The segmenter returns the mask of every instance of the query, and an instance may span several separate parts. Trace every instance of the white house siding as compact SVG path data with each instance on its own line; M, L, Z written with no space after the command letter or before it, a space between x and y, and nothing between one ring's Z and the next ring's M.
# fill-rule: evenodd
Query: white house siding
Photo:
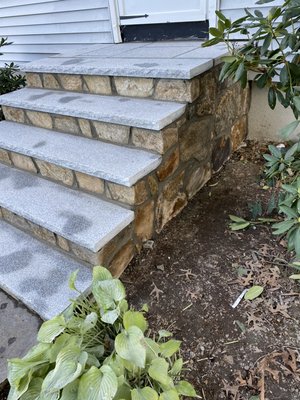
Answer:
M262 4L264 5L259 5L255 4L258 0L220 0L220 9L224 14L226 16L232 20L237 19L245 15L244 9L247 8L251 13L255 10L260 10L264 14L268 13L268 12L273 6L282 5L284 0L277 0L270 3Z
M0 37L7 37L13 44L7 47L2 47L4 55L0 57L1 65L5 62L15 62L19 64L37 59L90 44L101 43L113 43L113 39L108 0L6 0L0 2Z

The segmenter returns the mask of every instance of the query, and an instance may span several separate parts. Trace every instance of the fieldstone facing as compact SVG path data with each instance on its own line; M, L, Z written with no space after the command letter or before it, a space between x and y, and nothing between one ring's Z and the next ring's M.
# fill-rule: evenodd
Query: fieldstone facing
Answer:
M104 122L92 121L92 124L95 130L97 138L101 140L105 140L116 143L124 144L128 144L130 132L130 127L121 125L110 124Z
M80 130L78 125L76 119L72 117L68 117L57 116L53 117L54 125L54 129L64 132L75 134L80 134Z
M2 110L6 119L11 121L15 121L20 123L24 123L25 121L25 113L23 109L14 108L10 107L2 106Z
M37 171L36 167L30 157L25 156L20 154L14 153L12 153L10 154L12 162L14 165L16 167L30 172L37 173Z
M26 74L26 81L27 85L31 87L42 88L43 86L43 84L40 75L35 73L30 73Z
M27 118L29 119L30 123L36 126L47 129L52 129L53 123L52 124L52 119L50 115L46 113L42 112L31 111L27 110L26 113Z
M0 149L0 162L6 163L7 164L11 164L11 160L10 160L8 152L2 149Z
M93 137L92 133L92 129L91 126L90 121L83 119L78 119L78 121L81 132L83 135L84 136L91 138Z
M72 171L71 171L67 169L47 162L46 161L36 160L36 163L42 176L61 182L66 185L68 186L72 186L74 182L74 177Z
M173 100L176 99L176 101L185 101L191 103L198 97L200 92L199 85L199 80L195 78L196 79L190 80L172 80L162 79L158 81L155 90L154 97L155 99L175 101Z
M110 79L109 77L103 76L89 76L87 75L83 77L84 81L84 83L88 92L95 94L109 95L112 94Z
M75 91L79 92L82 91L82 80L80 75L72 75L66 74L62 74L58 76L61 83L62 88L65 90Z
M43 87L47 89L52 89L56 90L61 89L61 87L57 79L54 75L50 74L43 74Z
M104 192L104 183L101 179L79 172L77 172L75 173L79 188L88 191L99 194L103 194Z
M122 96L145 97L152 97L154 90L154 83L153 79L141 78L116 77L115 77L114 76L114 81L117 93ZM173 96L172 100L173 102L175 98Z

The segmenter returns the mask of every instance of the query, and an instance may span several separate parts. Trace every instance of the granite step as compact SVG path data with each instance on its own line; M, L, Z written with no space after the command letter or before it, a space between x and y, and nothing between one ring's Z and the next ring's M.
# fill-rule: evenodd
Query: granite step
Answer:
M161 161L161 156L142 150L89 139L59 132L3 120L0 124L0 148L13 154L2 153L2 161L11 162L17 167L28 169L32 172L39 173L48 178L56 180L70 186L76 185L81 189L89 190L94 188L96 193L104 194L104 183L109 186L109 182L128 187L135 185L139 180L157 168ZM88 177L99 178L92 179Z
M16 228L4 221L0 219L0 287L13 297L21 301L29 308L35 312L43 319L49 319L65 310L69 304L69 299L76 297L76 293L72 292L68 287L68 280L71 273L76 270L79 269L77 284L78 289L83 292L87 291L90 287L92 271L87 265L78 262Z
M89 120L130 127L142 128L159 131L169 125L183 115L186 108L185 104L147 99L137 99L128 97L95 95L91 94L68 92L70 91L58 91L42 89L26 88L11 93L0 96L0 105L42 113L46 115L45 124L47 125L49 121L49 126L42 126L52 129L52 123L49 119L53 114L62 116L75 117L80 119ZM5 113L6 119L10 117Z
M60 185L23 171L0 164L0 202L2 217L23 229L30 231L37 236L47 240L54 245L58 245L61 240L65 241L71 249L72 245L83 252L87 250L93 254L98 252L129 225L134 219L134 212L96 197ZM78 250L76 254L81 252Z
M172 101L179 101L191 103L198 98L203 90L200 84L199 76L209 70L221 61L221 57L228 53L225 45L218 45L211 48L201 48L201 42L183 41L166 43L130 43L110 46L97 45L48 58L35 61L22 67L26 73L27 85L30 87L91 93L105 95L116 95Z

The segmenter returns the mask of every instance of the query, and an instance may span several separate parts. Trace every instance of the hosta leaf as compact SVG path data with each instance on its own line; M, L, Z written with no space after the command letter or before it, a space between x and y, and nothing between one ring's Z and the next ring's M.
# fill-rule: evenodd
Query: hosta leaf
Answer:
M75 285L75 284L79 270L78 268L77 270L73 271L70 276L69 281L69 287L71 290L78 291Z
M181 343L181 341L175 340L172 339L165 343L163 343L160 345L161 355L164 357L170 357L179 350Z
M99 369L91 366L90 370L81 377L79 383L78 395L77 400L112 400L117 392L118 386L118 382L117 378L112 369L109 366L105 365Z
M52 343L55 338L61 334L64 330L66 326L65 320L63 316L64 315L59 315L50 320L43 323L38 333L38 337L37 338L39 342L48 343Z
M43 380L42 378L36 378L32 379L28 388L26 392L21 396L20 400L38 400L40 393Z
M158 396L157 392L153 389L149 387L145 387L141 389L135 389L131 390L131 399L134 400L158 400Z
M24 368L22 371L22 377L18 380L16 384L14 383L12 384L10 378L9 380L11 387L8 398L8 400L16 400L20 398L28 389L34 370L34 366L32 365L26 371L24 375ZM31 364L33 364L34 363L29 363Z
M146 346L144 337L143 333L139 328L135 326L131 326L128 330L121 333L116 337L115 342L115 348L118 355L122 358L132 363L138 367L144 368L145 364L146 356Z
M170 384L172 380L168 374L169 365L167 361L165 359L158 357L152 361L150 366L148 372L151 378L152 378L158 382L166 386Z
M179 400L178 392L174 389L172 389L164 392L160 395L159 400Z
M196 392L194 388L189 382L185 381L180 381L175 387L178 393L181 395L189 397L195 397L197 396Z
M97 281L93 288L93 293L99 307L104 309L105 311L111 308L115 308L115 302L119 302L123 300L126 296L125 289L123 285L120 280L116 279L110 279L108 280Z
M120 314L120 311L117 309L115 309L113 310L105 312L101 317L101 320L106 323L112 325L118 318Z
M123 319L123 323L126 330L127 330L132 326L136 326L141 329L143 333L147 330L148 326L148 324L143 314L143 313L135 311L128 311L124 314Z
M49 352L49 359L50 363L56 362L57 357L60 352L65 348L71 346L71 345L80 346L81 342L81 340L79 337L65 333L64 333L58 337L55 341L53 345L51 345L51 348Z
M264 289L264 287L256 285L257 286L254 286L248 290L244 297L247 300L253 300L261 295Z
M174 376L178 375L181 371L183 367L183 360L184 359L180 358L176 360L173 365L170 371L170 375Z
M294 274L289 277L289 278L295 280L300 280L300 274Z
M124 366L121 357L116 354L113 354L105 359L104 364L104 365L108 365L114 372L117 377L123 376L124 374Z
M149 338L145 338L146 346L146 362L149 363L154 359L158 357L160 352L160 346L153 340Z
M109 270L101 266L95 266L93 269L93 283L95 283L98 281L108 280L113 279L113 278Z
M96 326L98 318L98 316L96 312L93 312L86 316L86 317L82 325L82 332L85 333L92 329Z
M31 375L36 368L44 363L47 363L47 360L43 361L29 361L22 359L10 359L12 360L8 360L8 380L11 386L17 388L24 385L24 380L26 381L27 377Z
M80 347L75 345L72 345L67 347L60 351L57 357L56 364L54 370L50 371L45 378L42 386L42 390L43 394L52 393L63 388L71 382L78 378L81 374L83 370L88 357L87 352L81 352Z
M60 400L77 400L78 394L79 383L79 379L76 380L70 383L62 390L62 394L60 398Z
M159 330L159 341L161 338L165 338L173 336L174 335L170 332L166 330Z

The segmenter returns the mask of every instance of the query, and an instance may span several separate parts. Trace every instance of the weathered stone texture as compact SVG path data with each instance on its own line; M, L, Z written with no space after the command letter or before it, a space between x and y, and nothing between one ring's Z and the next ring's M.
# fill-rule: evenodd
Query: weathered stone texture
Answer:
M128 144L130 131L130 127L127 126L111 124L97 121L92 121L96 134L99 139L107 140L107 141L119 143L124 144Z
M74 75L64 74L60 74L59 77L60 82L63 89L71 91L78 91L78 92L82 91L82 80L80 75Z
M196 78L192 80L161 79L159 80L157 84L155 89L154 98L162 100L178 101L182 101L193 102L199 95L199 80Z
M154 203L153 201L149 201L137 208L135 212L135 233L139 240L144 241L145 241L149 239L153 236L154 220Z
M61 89L60 85L56 77L57 76L55 76L51 74L43 74L43 87L49 89Z
M89 120L82 119L78 119L79 126L82 134L84 136L91 138L93 137L92 132L92 130L91 125Z
M6 150L0 149L0 162L6 163L7 164L11 164L11 161L9 157L9 153Z
M37 237L42 240L46 241L51 244L54 245L56 244L56 239L54 233L49 231L49 230L42 227L30 221L28 221L29 230Z
M236 121L234 125L232 126L231 131L232 151L236 151L243 141L247 135L247 119L246 115L244 115Z
M10 155L11 155L11 158L12 162L16 167L30 172L37 173L37 170L31 158L27 156L12 152Z
M117 93L122 96L145 97L150 97L153 95L154 87L154 80L150 78L136 78L118 77L114 77L114 81Z
M26 82L28 86L38 88L42 88L43 86L43 84L40 75L36 73L26 73Z
M114 183L110 182L107 183L106 194L107 197L112 199L118 201L131 205L137 205L143 203L147 199L148 195L145 182L141 181L132 187L128 187Z
M180 157L182 161L187 161L193 158L195 158L200 161L204 159L209 157L210 153L212 138L213 140L214 128L213 119L210 117L206 117L201 119L196 119L191 122L188 121L181 129L180 137L179 141L180 147Z
M139 128L132 128L132 141L133 145L153 151L154 151L160 154L164 154L169 148L177 142L178 135L177 131L177 127L170 126L166 128L161 131L155 131Z
M109 269L113 276L118 277L121 275L124 270L128 265L134 256L135 252L135 247L132 241L129 241L116 255L110 264Z
M66 251L68 252L70 251L70 247L68 241L66 239L59 235L56 235L56 240L57 244L61 249Z
M80 130L76 120L75 118L66 116L56 116L53 118L54 122L54 129L65 132L75 134L80 134Z
M46 113L39 112L33 111L28 111L30 110L26 111L26 114L31 124L32 124L39 127L48 129L52 129L52 119L50 115Z
M212 161L213 169L216 172L220 170L220 169L223 165L228 159L231 153L231 142L230 137L228 137L222 136L215 141L212 157Z
M212 172L210 164L209 163L203 165L197 166L192 169L187 171L187 181L186 188L187 194L189 199L193 197L208 181L211 178Z
M2 208L2 218L4 219L13 225L19 228L26 230L30 229L29 228L28 222L22 217L17 215L10 211L6 209Z
M45 161L37 160L36 159L36 163L42 176L61 182L66 185L71 186L73 185L74 181L74 179L73 172L68 169L49 163Z
M25 114L24 110L21 109L4 106L2 106L2 110L4 114L6 120L18 122L23 123L25 122Z
M99 178L85 174L80 172L76 172L76 177L78 184L79 188L88 191L95 193L100 194L104 193L104 181Z
M159 232L161 231L165 224L178 214L187 204L187 198L186 193L183 192L183 183L184 173L182 172L165 185L159 195L157 203L156 218L156 231Z
M175 172L179 164L179 149L177 146L163 161L157 171L157 176L160 182L164 180Z
M84 83L85 81L87 91L94 94L110 95L112 92L111 87L110 78L106 76L91 76L88 75L84 76Z

